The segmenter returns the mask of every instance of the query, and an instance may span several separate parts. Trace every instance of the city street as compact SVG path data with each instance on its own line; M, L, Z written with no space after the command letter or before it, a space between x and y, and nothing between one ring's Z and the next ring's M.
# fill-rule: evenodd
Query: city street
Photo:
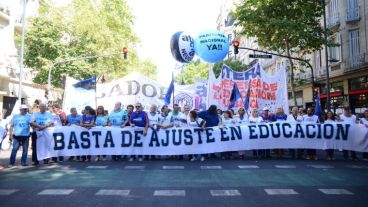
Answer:
M0 190L1 206L18 206L22 205L33 206L125 206L258 206L362 206L368 201L366 194L368 187L368 162L364 161L355 162L338 160L334 161L328 161L322 160L316 161L283 159L259 160L252 159L248 156L247 160L226 160L214 159L203 162L195 162L171 160L132 162L123 161L119 162L66 162L55 164L24 167L18 166L0 171ZM6 165L9 152L1 152L1 163Z

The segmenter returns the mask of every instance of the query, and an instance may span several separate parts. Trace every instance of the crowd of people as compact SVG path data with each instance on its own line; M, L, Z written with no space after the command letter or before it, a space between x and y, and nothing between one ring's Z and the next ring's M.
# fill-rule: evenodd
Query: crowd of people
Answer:
M144 111L141 102L134 105L129 105L124 109L121 102L116 102L114 108L110 113L102 106L98 106L96 110L88 106L79 114L76 108L71 108L68 116L57 103L49 107L45 103L40 103L37 110L29 111L27 105L21 105L19 114L14 115L8 127L0 127L0 138L4 138L7 134L12 142L12 149L9 161L9 167L14 167L16 160L16 156L18 149L22 146L21 166L27 166L27 159L29 143L31 136L32 150L32 157L33 165L40 165L39 160L37 158L37 131L43 130L49 127L58 126L65 126L76 125L90 129L95 126L124 128L125 127L143 127L145 136L149 127L153 130L184 127L198 127L202 128L219 126L220 127L227 127L235 125L258 124L276 122L305 123L333 123L338 122L352 124L362 124L366 126L368 131L368 110L365 111L362 118L352 114L350 107L345 107L343 114L335 114L330 111L319 116L315 115L312 106L306 109L293 107L289 115L285 114L282 107L276 107L275 113L271 113L268 107L263 108L261 114L258 109L254 109L248 114L244 108L239 108L236 112L232 109L223 111L212 104L206 111L191 110L189 106L185 105L182 110L178 104L174 104L172 110L165 105L158 109L157 105L152 104L149 110ZM273 157L280 158L288 156L294 159L305 159L318 160L316 150L312 149L261 149L263 150L252 150L253 157L258 158L269 158ZM210 158L219 157L222 159L245 158L245 151L240 152L223 152L219 154L193 155L188 156L190 161L198 160L203 161ZM126 159L129 161L148 159L163 159L163 157L157 156L130 156L114 155L110 156L100 155L95 158L96 161L120 161ZM92 160L91 154L83 156L69 157L67 161L75 161L88 162ZM357 152L343 150L343 159L349 159L358 160ZM335 160L333 148L325 150L325 159L330 160ZM65 157L54 157L54 158L42 160L45 165L51 162L63 162ZM184 159L184 155L164 157L166 159ZM368 153L363 153L363 159L368 159Z

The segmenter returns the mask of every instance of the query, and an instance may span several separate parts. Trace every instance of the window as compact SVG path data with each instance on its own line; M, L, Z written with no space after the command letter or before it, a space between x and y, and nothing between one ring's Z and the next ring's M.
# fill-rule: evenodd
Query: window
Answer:
M341 36L339 32L332 37L334 43L338 44L338 46L334 47L329 47L329 61L338 62L336 61L341 62L342 57L341 56Z
M338 8L339 8L338 4L338 0L330 0L328 7L329 14L328 17L328 26L332 27L337 25L341 22L339 22L339 17Z
M343 92L344 90L343 83L342 81L340 82L335 82L330 84L330 93L336 93ZM326 84L321 84L321 94L326 94L327 92L326 88Z
M368 76L364 76L366 77L362 77L354 79L349 80L349 90L361 90L368 89Z
M360 19L359 10L358 0L347 0L347 16L346 20L349 21L359 20Z
M360 49L359 34L359 30L351 30L353 31L349 31L349 66L351 67L356 66L360 64Z

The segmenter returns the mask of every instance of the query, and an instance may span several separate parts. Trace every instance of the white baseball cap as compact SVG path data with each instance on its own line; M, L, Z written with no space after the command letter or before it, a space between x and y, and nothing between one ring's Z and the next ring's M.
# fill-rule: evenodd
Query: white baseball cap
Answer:
M20 109L28 109L28 106L24 104L23 103L20 107Z
M263 108L263 111L269 111L269 108L267 106Z

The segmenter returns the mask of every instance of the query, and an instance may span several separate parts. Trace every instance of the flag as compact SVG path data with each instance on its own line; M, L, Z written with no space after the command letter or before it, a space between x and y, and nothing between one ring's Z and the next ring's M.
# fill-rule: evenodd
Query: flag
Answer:
M246 97L244 101L244 108L246 112L248 112L249 106L250 96L250 92L249 94L251 80L249 80L248 86L246 94Z
M94 89L95 91L96 87L96 78L95 76L93 77L92 78L80 81L72 85L76 88L82 88L88 90Z
M234 84L231 94L230 99L231 104L230 102L230 106L229 104L228 109L230 109L234 107L236 102L240 97L241 99L241 95L236 83L235 81Z
M165 105L169 105L170 103L171 97L174 92L174 80L172 77L172 80L168 89L164 98Z
M320 98L320 94L319 93L316 95L315 104L315 111L314 115L320 116L320 115L322 112L322 110Z

